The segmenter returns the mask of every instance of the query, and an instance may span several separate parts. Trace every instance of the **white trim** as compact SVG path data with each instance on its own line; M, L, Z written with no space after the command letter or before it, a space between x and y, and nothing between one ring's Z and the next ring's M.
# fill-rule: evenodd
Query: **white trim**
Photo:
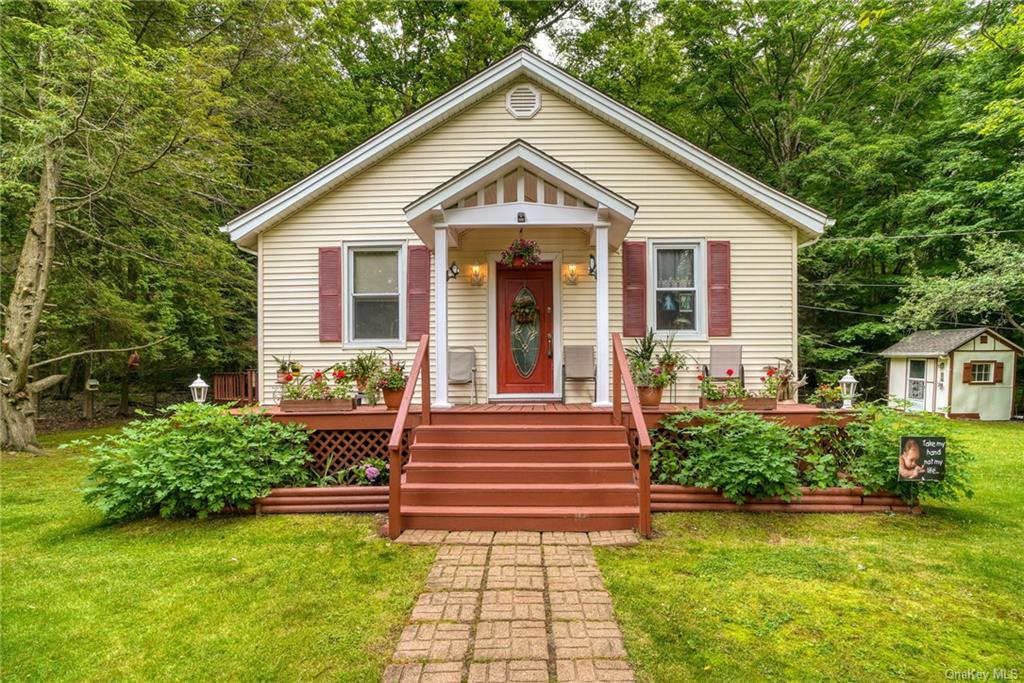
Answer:
M448 240L447 227L443 224L435 224L434 228L435 322L435 363L436 371L435 394L432 406L438 408L452 407L448 400L448 382L447 367L448 361L447 318L448 302L447 279L448 257ZM425 397L421 400L430 400Z
M825 214L735 168L612 99L525 49L519 49L386 129L339 158L314 172L278 194L238 216L221 228L237 243L250 248L253 234L271 226L292 212L441 122L452 117L506 84L523 77L528 77L659 151L772 213L812 237L819 235L835 221Z
M648 327L654 330L655 336L659 338L667 338L671 336L678 340L704 341L708 340L707 329L707 301L708 297L706 273L706 238L695 238L693 239L677 239L665 241L648 239L647 248L648 289L647 298ZM695 316L696 320L695 331L658 330L656 326L657 316L656 303L657 281L657 267L656 258L658 249L675 249L694 249Z
M487 378L487 394L489 400L507 400L524 399L545 400L561 398L561 363L562 343L561 274L562 252L542 252L540 260L552 262L552 314L553 352L552 357L553 393L510 393L500 394L497 390L497 336L496 291L497 269L500 252L488 252L486 257L490 275L487 279Z
M342 282L343 310L344 319L343 323L344 335L343 348L355 350L362 349L387 348L406 349L406 338L407 264L407 242L403 240L380 241L350 240L341 243L344 260L344 265ZM354 271L354 251L376 250L397 250L398 258L398 308L399 312L398 337L393 339L354 339L354 287L353 283Z
M263 274L264 270L263 243L262 235L258 235L257 244L257 306L256 313L257 343L257 405L264 405L266 401L264 389L264 384L268 374L265 369L264 362L266 357L264 343L265 337L264 326L265 322L264 299L264 279Z
M596 340L596 385L594 407L610 407L609 377L610 355L609 289L609 227L607 223L595 224L596 284Z

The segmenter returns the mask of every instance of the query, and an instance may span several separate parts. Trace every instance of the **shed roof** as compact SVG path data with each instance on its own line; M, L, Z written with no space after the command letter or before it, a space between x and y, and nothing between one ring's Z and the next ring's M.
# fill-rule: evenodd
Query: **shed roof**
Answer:
M969 328L942 330L922 330L913 333L884 350L879 355L888 357L917 356L940 356L945 355L984 333L996 337L1016 350L1021 353L1021 348L986 327Z

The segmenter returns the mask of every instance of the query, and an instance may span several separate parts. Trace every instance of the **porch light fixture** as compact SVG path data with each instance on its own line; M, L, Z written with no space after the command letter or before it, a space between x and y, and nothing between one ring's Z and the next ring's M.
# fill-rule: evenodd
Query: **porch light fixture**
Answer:
M565 284L575 286L578 282L578 267L576 263L568 263L565 268L564 278Z
M209 386L198 373L196 378L189 386L193 400L196 404L205 404L209 387Z
M484 282L484 274L481 266L479 263L475 263L471 266L470 279L470 284L473 286L482 286Z
M592 277L597 278L597 269L596 258L592 253L589 257L589 266L588 275Z
M846 374L837 382L840 386L843 398L842 409L851 409L853 400L858 382L849 369Z
M452 280L457 278L460 273L460 269L454 260L450 265L447 272L447 280Z
M526 216L525 212L517 212L517 223L526 223Z

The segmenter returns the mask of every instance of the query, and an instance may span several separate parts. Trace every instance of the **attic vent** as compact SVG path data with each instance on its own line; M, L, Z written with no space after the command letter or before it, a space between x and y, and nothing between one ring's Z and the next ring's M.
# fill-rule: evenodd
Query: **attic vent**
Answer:
M506 94L506 108L513 117L518 118L531 118L537 114L541 106L541 94L536 88L528 84L522 84L514 87Z

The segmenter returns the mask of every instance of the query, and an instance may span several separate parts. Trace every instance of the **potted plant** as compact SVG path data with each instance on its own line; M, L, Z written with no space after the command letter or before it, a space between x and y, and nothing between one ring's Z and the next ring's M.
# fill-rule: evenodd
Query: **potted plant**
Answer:
M396 410L400 407L403 394L407 384L407 378L404 372L404 363L398 362L392 362L380 375L377 384L383 395L384 401L388 409L392 410Z
M637 361L630 363L630 372L637 389L640 405L646 407L656 407L661 404L664 388L675 382L675 374L659 365Z
M680 369L686 370L688 366L687 359L693 357L691 353L687 351L674 351L673 346L675 334L672 334L660 343L662 351L658 357L658 362L660 366L669 372L674 373ZM652 335L653 329L648 334Z
M375 351L368 351L357 355L349 365L349 370L355 383L356 390L363 394L374 378L384 367L384 358Z
M286 360L274 355L272 357L277 365L277 382L281 384L289 384L294 378L300 374L303 366L297 361L292 361L290 355Z
M523 324L528 324L532 323L537 319L538 311L535 301L531 298L525 296L517 298L512 302L511 309L512 318L518 323Z
M283 412L332 412L353 410L355 405L351 390L351 378L345 369L336 367L328 371L316 370L312 374L295 377L284 388L284 396L279 404Z
M777 406L777 392L781 382L777 374L777 370L772 368L761 378L765 388L761 392L753 393L747 391L738 377L734 377L735 371L730 368L725 371L728 378L723 384L717 384L713 379L700 374L697 377L701 387L700 408L722 405L734 405L747 410L774 410Z
M838 409L842 407L843 401L842 389L838 385L824 384L819 384L809 398L810 403L821 408L830 409Z
M518 238L511 243L508 247L503 250L500 256L500 263L507 266L523 267L536 265L540 263L540 251L537 241Z

